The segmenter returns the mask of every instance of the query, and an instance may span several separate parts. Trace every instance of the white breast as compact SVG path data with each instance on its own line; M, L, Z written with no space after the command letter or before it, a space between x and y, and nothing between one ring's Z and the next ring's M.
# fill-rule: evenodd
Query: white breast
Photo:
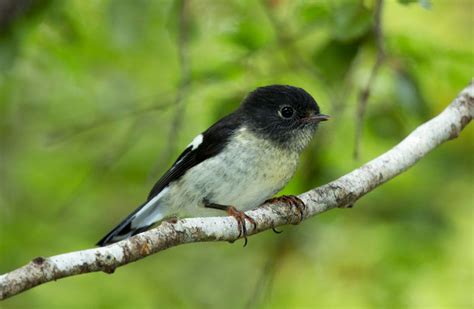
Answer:
M256 136L248 130L240 129L232 140L220 154L199 164L192 168L178 181L172 184L165 200L160 201L161 207L166 207L170 215L189 216L212 214L216 214L216 211L203 209L203 203L204 198L213 203L235 206L238 210L244 210L256 207L282 189L288 182L295 172L300 153L282 149L263 139Z

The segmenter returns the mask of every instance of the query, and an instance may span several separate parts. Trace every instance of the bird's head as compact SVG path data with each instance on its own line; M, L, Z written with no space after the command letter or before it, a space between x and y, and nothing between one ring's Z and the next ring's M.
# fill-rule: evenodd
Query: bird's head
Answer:
M258 88L249 94L242 103L241 109L244 114L248 125L251 130L271 140L284 147L295 148L300 151L306 147L320 122L328 120L329 116L320 113L319 107L311 95L301 88L285 85L273 85Z

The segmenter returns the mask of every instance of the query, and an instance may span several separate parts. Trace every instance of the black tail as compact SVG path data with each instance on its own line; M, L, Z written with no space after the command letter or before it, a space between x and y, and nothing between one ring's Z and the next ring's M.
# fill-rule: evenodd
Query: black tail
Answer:
M136 217L136 213L145 205L141 205L124 220L105 236L95 245L100 246L105 246L119 241L135 235L145 231L150 228L152 224L145 226L139 226L132 227L132 222Z

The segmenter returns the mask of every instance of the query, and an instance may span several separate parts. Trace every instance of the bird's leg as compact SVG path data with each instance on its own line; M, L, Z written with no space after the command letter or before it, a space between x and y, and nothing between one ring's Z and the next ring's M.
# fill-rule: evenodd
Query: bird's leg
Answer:
M304 216L304 212L306 208L306 206L302 200L298 197L294 195L282 195L284 196L276 197L272 198L265 201L265 203L269 203L272 204L280 202L282 202L291 206L297 208L298 211L300 215L300 219L298 223L295 224L298 224L303 220Z
M217 209L226 211L229 216L232 216L237 220L239 232L238 239L242 236L245 238L244 247L247 245L247 231L245 222L246 218L253 226L255 230L257 226L257 225L254 219L247 215L242 211L237 210L235 207L231 206L218 204L214 203L205 202L203 207Z

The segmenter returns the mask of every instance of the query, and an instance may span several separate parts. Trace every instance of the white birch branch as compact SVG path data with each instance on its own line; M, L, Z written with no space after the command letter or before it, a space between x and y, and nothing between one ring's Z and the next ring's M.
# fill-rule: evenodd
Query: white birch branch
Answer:
M175 223L165 222L153 229L118 243L103 247L67 253L46 258L38 257L22 267L0 276L0 300L13 296L43 283L85 273L100 271L111 273L118 267L138 260L171 247L187 243L209 241L233 241L238 238L237 221L231 217L207 217L205 218L191 218L179 220ZM361 167L332 182L299 195L307 206L304 212L305 219L336 207L347 207L364 195L409 168L429 152L444 142L457 137L461 131L474 117L474 85L472 81L441 114L420 126L395 147ZM299 222L299 211L285 204L264 205L257 209L245 212L257 222L256 230L250 229L249 234L255 234L277 226Z

